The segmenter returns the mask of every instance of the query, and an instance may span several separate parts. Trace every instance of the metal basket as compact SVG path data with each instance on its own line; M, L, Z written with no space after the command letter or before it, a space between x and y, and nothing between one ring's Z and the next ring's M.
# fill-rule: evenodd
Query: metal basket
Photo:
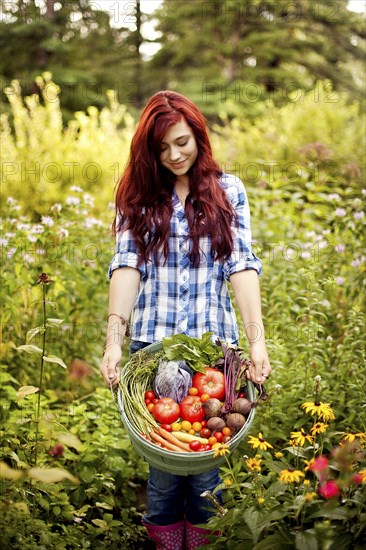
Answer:
M117 402L122 421L127 432L138 454L154 467L162 471L184 476L206 472L211 470L221 465L225 460L224 456L214 457L215 450L208 451L189 453L174 452L161 448L150 442L139 434L130 422L124 410L122 393L119 387L117 393ZM237 447L239 443L247 434L252 424L255 413L255 408L252 408L243 427L239 431L227 444L231 452ZM248 400L255 401L255 385L248 379L246 391ZM144 348L145 352L154 353L162 349L162 342L157 342ZM128 363L122 371L122 377L128 367Z

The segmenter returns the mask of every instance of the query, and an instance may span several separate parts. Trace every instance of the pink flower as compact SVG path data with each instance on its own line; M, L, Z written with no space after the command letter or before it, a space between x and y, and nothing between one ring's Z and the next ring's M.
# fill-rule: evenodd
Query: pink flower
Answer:
M360 473L356 473L352 475L352 482L357 485L361 484L363 481L363 475Z
M340 495L340 491L336 481L332 480L329 480L319 487L319 493L323 498L328 499L335 497Z
M63 457L64 455L64 446L61 444L56 444L49 452L49 454L57 458L58 457Z
M309 469L314 472L321 472L325 470L328 466L329 462L327 458L323 455L321 456L316 458L312 464L310 465Z

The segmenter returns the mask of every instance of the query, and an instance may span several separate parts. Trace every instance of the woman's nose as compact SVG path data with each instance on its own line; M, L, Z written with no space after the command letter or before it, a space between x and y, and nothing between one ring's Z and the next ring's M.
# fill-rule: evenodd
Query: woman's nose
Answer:
M176 161L180 158L181 154L179 148L173 147L171 147L170 152L170 160L174 162L175 161Z

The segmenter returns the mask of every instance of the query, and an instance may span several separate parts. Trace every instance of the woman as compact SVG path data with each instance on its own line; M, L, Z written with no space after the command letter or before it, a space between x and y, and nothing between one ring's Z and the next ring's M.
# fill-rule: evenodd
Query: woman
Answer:
M117 237L117 252L109 266L110 292L107 337L101 372L107 384L118 384L120 373L121 348L129 319L132 311L131 340L130 353L172 334L183 333L199 338L208 330L224 341L237 344L239 337L237 322L227 286L230 281L250 346L251 367L248 374L254 382L264 384L271 370L266 349L261 311L258 275L261 271L261 263L251 250L250 212L244 186L238 178L223 173L213 158L204 117L197 107L186 97L172 91L161 91L150 98L143 111L131 144L129 161L117 187L116 210L113 229ZM193 548L204 543L204 531L194 525L207 522L210 515L206 502L200 495L205 490L212 490L220 483L217 468L206 474L184 477L161 472L151 467L148 485L148 514L143 518L149 535L160 548L175 548Z

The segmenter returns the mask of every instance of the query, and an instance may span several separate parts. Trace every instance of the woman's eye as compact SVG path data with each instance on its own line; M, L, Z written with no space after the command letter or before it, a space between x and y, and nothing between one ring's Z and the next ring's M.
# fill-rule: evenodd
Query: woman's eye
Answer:
M187 145L188 141L188 140L183 143L179 143L178 145L182 147L186 145Z

